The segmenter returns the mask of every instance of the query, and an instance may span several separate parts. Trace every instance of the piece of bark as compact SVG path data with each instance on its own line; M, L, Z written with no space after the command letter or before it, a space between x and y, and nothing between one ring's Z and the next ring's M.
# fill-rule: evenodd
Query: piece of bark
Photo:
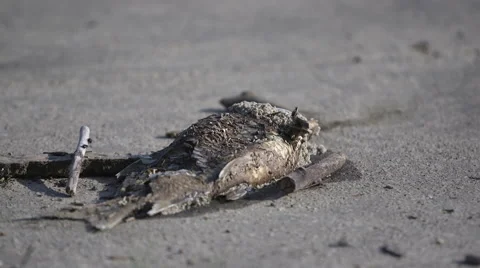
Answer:
M33 178L37 177L48 178L66 178L69 174L69 168L73 158L73 154L59 154L59 152L54 152L43 155L30 157L26 156L22 157L0 156L0 177L27 178ZM87 152L83 162L83 169L79 176L86 177L112 177L127 166L140 159L140 156L116 155L107 155Z
M343 153L333 152L327 152L320 160L316 159L313 160L313 163L305 167L301 167L297 169L279 181L280 188L290 193L311 187L320 184L324 178L330 175L341 168L346 162L346 157Z
M68 182L66 188L66 192L71 196L75 195L79 177L82 169L82 164L85 154L90 142L90 130L87 126L83 126L80 128L80 132L78 144L73 156L73 159L69 171L69 175Z

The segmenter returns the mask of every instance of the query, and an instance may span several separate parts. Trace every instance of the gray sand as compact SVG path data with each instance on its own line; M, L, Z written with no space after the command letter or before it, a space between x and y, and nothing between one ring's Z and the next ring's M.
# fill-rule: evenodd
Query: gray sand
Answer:
M326 121L352 119L394 110L401 111L366 125L336 128L323 134L318 140L331 149L345 152L352 162L323 187L300 192L275 200L245 201L196 211L178 216L134 221L103 233L90 233L84 223L71 221L12 221L53 211L72 202L95 202L112 179L81 179L77 198L66 198L55 180L18 180L0 189L0 262L6 267L181 267L454 267L468 253L480 255L480 179L480 152L480 6L478 1L333 0L321 1L213 1L115 1L5 0L0 2L0 154L33 155L48 151L74 151L79 127L84 124L91 127L94 151L105 153L143 153L157 150L168 144L169 140L156 138L169 130L181 129L221 107L218 99L235 95L244 90L252 90L277 103L313 112ZM384 244L403 253L403 258L396 258L379 251ZM344 238L352 247L329 246ZM414 49L410 45L426 40L430 46Z

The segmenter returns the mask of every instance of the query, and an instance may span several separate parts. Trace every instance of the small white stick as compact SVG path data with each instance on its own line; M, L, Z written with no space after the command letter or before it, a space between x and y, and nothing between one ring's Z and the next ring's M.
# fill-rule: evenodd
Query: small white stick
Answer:
M76 192L76 189L80 173L81 173L82 165L86 150L89 145L89 141L90 129L86 126L82 126L80 129L80 135L79 140L74 156L72 163L69 170L69 178L67 186L66 191L70 196L74 196Z

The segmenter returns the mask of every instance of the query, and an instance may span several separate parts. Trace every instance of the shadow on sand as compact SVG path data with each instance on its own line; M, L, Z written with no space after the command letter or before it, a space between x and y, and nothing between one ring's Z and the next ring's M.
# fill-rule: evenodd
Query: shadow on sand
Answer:
M173 215L161 215L153 217L148 217L141 211L137 211L136 219L149 220L157 220L161 218L177 218L196 217L213 213L224 210L241 209L257 203L265 202L279 199L287 195L293 193L283 190L279 183L275 183L258 190L254 191L250 193L245 197L239 200L232 201L228 201L224 199L214 199L208 206L195 208ZM362 178L361 172L357 169L352 161L347 160L343 167L324 180L319 186L315 186L299 191L314 191L323 185L337 182L358 180ZM31 180L19 180L20 183L35 192L39 192L45 195L53 197L71 197L66 194L47 187L41 179ZM99 194L99 199L93 203L99 203L112 198L120 184L112 178L94 178L104 185L103 189ZM62 220L55 217L44 216L46 217L40 217L25 219L17 219L17 221L54 220ZM88 224L85 227L88 232L95 232L98 231ZM62 218L66 220L80 220L74 219Z

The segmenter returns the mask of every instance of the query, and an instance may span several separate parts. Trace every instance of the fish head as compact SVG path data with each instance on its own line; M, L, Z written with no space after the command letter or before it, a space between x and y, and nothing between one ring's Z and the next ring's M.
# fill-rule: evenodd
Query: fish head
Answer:
M315 136L319 134L321 128L317 120L313 119L308 119L300 113L298 111L298 107L296 107L291 113L292 122L290 126L291 135L300 137L304 140L308 140L313 136Z
M276 132L285 136L294 141L300 140L304 141L308 141L311 137L319 134L320 128L318 122L314 119L309 119L300 113L297 107L292 111L283 108L279 108L267 103L260 103L244 101L233 105L229 108L229 112L239 113L246 116L267 121L277 128Z

